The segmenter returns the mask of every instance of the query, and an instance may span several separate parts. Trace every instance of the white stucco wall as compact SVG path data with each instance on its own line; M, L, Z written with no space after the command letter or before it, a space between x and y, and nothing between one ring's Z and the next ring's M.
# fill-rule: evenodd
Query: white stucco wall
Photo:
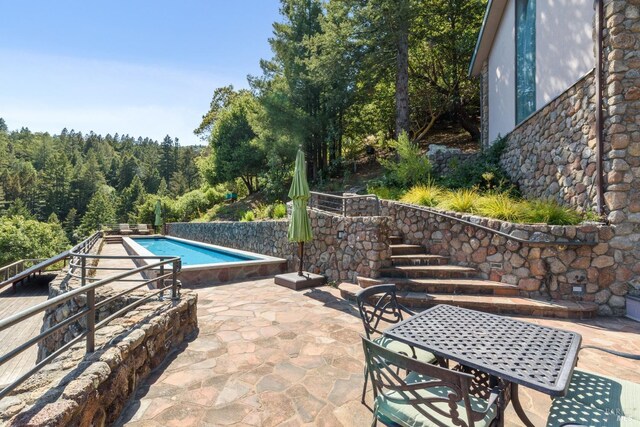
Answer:
M595 12L593 6L593 0L537 0L536 5L536 105L539 109L561 94L591 70L595 65L593 34L593 21Z
M499 134L504 136L514 128L515 118L515 1L508 1L492 46L488 61L488 69L489 83L488 87L489 97L489 142L493 142Z
M565 91L591 70L595 66L594 47L592 36L594 15L593 0L536 0L536 108L540 109ZM489 94L489 142L493 142L499 134L504 136L515 128L515 0L508 0L488 58L489 78L488 90Z

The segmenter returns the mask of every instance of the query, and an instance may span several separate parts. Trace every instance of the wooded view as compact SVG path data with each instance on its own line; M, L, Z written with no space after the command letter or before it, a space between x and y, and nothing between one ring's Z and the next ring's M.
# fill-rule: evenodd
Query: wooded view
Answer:
M180 146L178 140L167 136L161 141L116 134L99 135L64 129L58 134L32 132L17 123L0 123L0 263L23 257L49 256L104 224L117 222L152 223L156 200L162 200L166 222L214 219L227 192L243 195L259 192L267 205L285 199L297 147L302 146L307 155L309 180L318 184L350 172L353 163L365 152L389 151L390 142L405 132L411 141L424 141L439 122L467 132L469 139L478 140L478 83L467 78L467 68L483 16L486 0L281 0L281 19L273 25L272 58L261 60L262 75L248 76L248 89L235 90L231 85L214 89L211 104L195 133L203 139L203 146ZM281 205L266 206L265 215L282 215ZM38 245L35 235L55 236Z

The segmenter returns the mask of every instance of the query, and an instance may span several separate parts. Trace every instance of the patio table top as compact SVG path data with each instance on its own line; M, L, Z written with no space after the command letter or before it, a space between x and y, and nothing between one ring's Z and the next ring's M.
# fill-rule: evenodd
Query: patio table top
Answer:
M388 337L431 352L438 356L455 361L469 367L477 369L499 378L534 389L552 396L561 396L565 394L574 368L577 362L577 355L581 341L580 334L505 317L447 305L438 305L411 317L386 330L384 334Z

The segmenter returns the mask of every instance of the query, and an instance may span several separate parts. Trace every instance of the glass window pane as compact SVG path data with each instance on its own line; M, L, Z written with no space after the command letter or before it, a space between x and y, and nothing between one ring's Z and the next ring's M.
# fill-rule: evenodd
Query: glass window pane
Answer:
M536 7L535 0L516 0L516 124L518 124L534 112L535 112L535 77L536 71L535 66L536 54L535 56L536 46L535 40L536 32L535 23Z

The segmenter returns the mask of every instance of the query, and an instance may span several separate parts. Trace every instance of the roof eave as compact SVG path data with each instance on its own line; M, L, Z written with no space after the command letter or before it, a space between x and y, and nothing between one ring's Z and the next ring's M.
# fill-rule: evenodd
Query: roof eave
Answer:
M501 21L504 10L507 4L508 0L489 0L483 20L483 22L470 64L468 72L471 77L480 75L484 61L488 58L494 38Z

